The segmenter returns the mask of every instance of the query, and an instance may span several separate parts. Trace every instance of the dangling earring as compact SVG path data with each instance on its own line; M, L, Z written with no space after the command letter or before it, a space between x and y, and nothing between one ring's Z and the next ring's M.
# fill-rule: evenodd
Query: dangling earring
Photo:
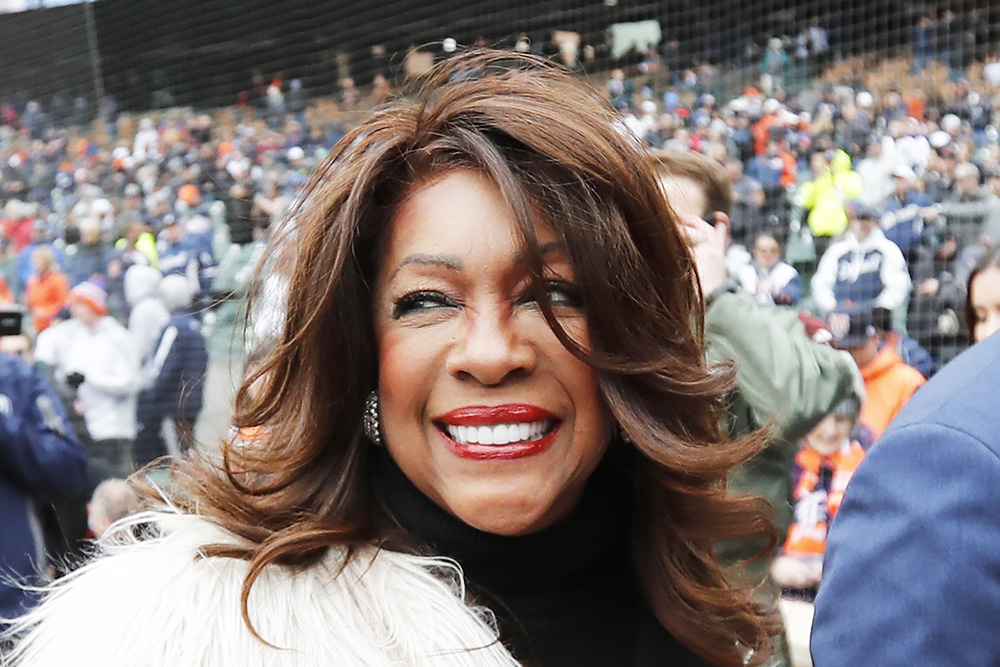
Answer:
M363 416L363 428L365 436L376 446L382 446L383 443L380 431L380 421L378 396L376 392L372 391L366 396L365 406Z

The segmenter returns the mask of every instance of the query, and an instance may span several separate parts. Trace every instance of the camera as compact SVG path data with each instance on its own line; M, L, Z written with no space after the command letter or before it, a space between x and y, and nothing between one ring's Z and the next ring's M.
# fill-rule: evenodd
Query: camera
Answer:
M16 308L11 308L0 308L0 336L16 336L21 334L24 316L23 310Z

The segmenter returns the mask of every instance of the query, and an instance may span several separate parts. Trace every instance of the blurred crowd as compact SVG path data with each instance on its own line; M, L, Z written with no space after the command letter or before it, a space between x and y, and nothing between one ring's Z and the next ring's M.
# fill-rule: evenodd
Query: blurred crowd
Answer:
M204 376L212 364L224 368L243 357L239 299L267 242L273 222L282 219L314 167L344 133L334 104L319 101L308 106L298 83L273 80L254 105L246 100L210 115L177 108L154 115L87 118L45 111L37 101L27 101L22 108L6 104L0 129L0 305L22 304L27 314L24 345L60 389L90 451L128 471L191 441L194 422L202 408Z
M981 49L973 40L967 49L914 50L913 56L879 61L874 68L864 57L833 64L813 85L794 95L773 84L777 69L762 61L761 80L727 101L700 87L696 76L689 90L655 89L655 78L615 70L607 83L607 93L627 131L652 148L696 151L724 164L733 187L731 273L762 301L782 303L824 317L839 306L870 304L891 310L891 325L921 345L937 364L946 362L968 343L963 320L965 285L973 267L989 245L1000 239L1000 143L994 111L1000 90L1000 62L992 51L981 62L973 58ZM768 53L785 54L785 40L772 38Z

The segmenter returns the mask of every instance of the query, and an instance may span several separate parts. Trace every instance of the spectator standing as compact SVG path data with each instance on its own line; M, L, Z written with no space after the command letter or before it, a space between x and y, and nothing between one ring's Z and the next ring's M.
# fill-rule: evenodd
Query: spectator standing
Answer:
M0 541L0 619L13 619L27 611L36 599L34 593L22 587L19 582L40 583L36 580L49 574L41 537L37 503L56 500L69 500L87 491L87 458L68 427L62 407L42 374L22 358L0 352L0 456L4 473L0 477L0 511L3 517L3 537ZM0 630L6 624L0 620Z
M898 163L891 172L894 183L894 191L885 202L884 211L880 220L880 226L887 238L898 246L910 264L917 260L918 252L927 238L936 228L932 225L940 216L939 210L929 196L917 189L917 176L911 167Z
M813 301L819 310L829 312L846 305L859 304L870 308L877 306L892 310L899 308L907 298L911 283L905 260L897 245L887 239L879 227L876 214L872 209L858 202L852 202L848 207L850 214L850 226L843 240L833 243L821 258L811 284Z
M199 267L198 256L191 244L187 242L184 225L174 214L168 214L163 221L163 227L157 238L157 250L159 261L159 268L163 276L172 275L181 275L186 276L194 290L200 291Z
M912 52L910 74L921 74L929 66L934 54L934 26L933 21L929 13L924 13L920 18L911 35L911 46Z
M308 104L308 98L302 86L302 81L299 79L292 79L289 83L289 91L285 97L286 107L289 114L301 123L304 121L304 114Z
M956 165L954 172L955 182L953 191L940 205L941 214L945 217L947 232L954 234L960 249L977 242L984 236L994 243L1000 242L1000 199L980 184L980 171L974 164L967 162Z
M25 295L25 303L32 317L32 324L36 332L44 331L51 323L53 318L64 308L69 291L68 278L60 271L53 250L47 246L39 246L32 251L32 262L34 266L34 274L28 279Z
M761 78L761 88L767 94L772 94L785 88L785 79L791 67L791 59L785 49L782 39L777 37L773 37L768 40L767 48L761 62L760 68Z
M152 119L145 117L140 120L139 126L139 130L136 134L133 142L132 155L136 161L142 163L148 160L152 161L159 157L159 133Z
M124 291L126 300L129 306L128 330L133 339L141 368L141 384L143 388L148 387L155 376L151 366L157 344L170 319L170 314L159 295L159 287L162 277L159 271L152 267L141 265L134 265L126 271L124 282Z
M108 315L106 292L94 283L85 282L71 289L69 301L72 319L63 338L66 348L60 356L60 366L56 374L72 386L76 385L79 405L92 441L92 455L105 460L128 473L132 468L132 443L136 435L136 398L139 387L139 362L132 340L125 328Z
M895 334L888 334L884 339L879 337L873 307L864 305L856 305L831 313L828 321L835 346L849 352L856 362L864 381L866 395L861 407L860 422L871 430L873 437L877 439L912 396L927 381L921 373L903 362L897 349L899 341Z
M817 259L822 258L834 237L842 233L849 225L844 203L861 195L863 187L861 177L852 169L850 156L844 150L835 150L829 160L824 151L816 151L810 159L810 163L813 179L802 184L796 196L796 204L808 212L807 221L815 243Z
M177 455L191 447L194 442L194 426L203 405L203 389L208 361L206 343L200 329L200 324L190 311L194 297L186 280L181 275L166 276L158 289L170 313L170 319L158 342L152 362L152 383L139 397L139 411L143 442L153 444L155 434L160 434L167 453ZM153 459L152 452L136 452L142 465Z

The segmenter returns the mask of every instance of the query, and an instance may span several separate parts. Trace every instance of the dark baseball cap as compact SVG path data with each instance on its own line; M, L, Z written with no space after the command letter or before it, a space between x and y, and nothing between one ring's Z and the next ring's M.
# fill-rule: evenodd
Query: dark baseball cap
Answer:
M828 316L827 323L833 336L833 344L839 348L849 348L860 347L877 335L878 331L876 324L872 306L851 305L839 308Z

